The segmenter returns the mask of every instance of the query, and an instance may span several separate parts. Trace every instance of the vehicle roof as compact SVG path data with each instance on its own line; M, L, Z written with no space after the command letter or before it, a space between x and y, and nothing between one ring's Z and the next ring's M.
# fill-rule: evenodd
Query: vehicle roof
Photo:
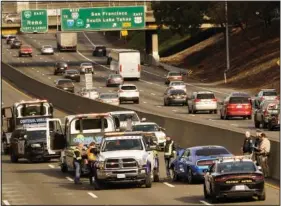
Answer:
M180 72L176 71L171 71L167 74L174 73L180 74Z
M51 45L42 45L42 47L54 47Z
M153 122L139 122L141 123L137 123L132 126L145 125L159 125L157 123Z
M90 62L84 62L79 65L86 64L91 64L92 66L92 63Z
M100 97L102 95L118 95L118 93L100 93Z
M171 81L170 84L175 83L185 83L182 81Z
M136 85L132 84L122 84L124 85L120 85L120 87L127 86L135 86L136 88Z
M230 96L233 97L250 97L250 95L248 93L244 92L233 92L233 94L232 92Z
M227 149L225 147L217 145L206 145L204 146L197 146L186 148L188 149L196 151L197 150L209 148L220 148Z
M199 92L195 92L193 93L200 94L214 94L214 92L208 91L197 91Z
M30 103L30 104L37 103L42 103L40 102L46 103L50 103L46 100L35 99L33 100L28 100L30 101L23 100L19 102L14 103L15 106L18 106L19 104Z
M109 112L109 113L114 115L115 114L136 114L136 112L134 111L112 111L114 112Z
M105 133L105 138L108 137L124 136L139 136L143 135L143 132L135 131L137 132L111 132Z
M261 89L261 91L276 91L276 89Z
M58 81L63 81L61 80L65 81L69 81L72 82L72 80L63 78L59 79L56 80Z
M75 118L81 118L79 117L83 118L87 117L94 118L104 117L108 117L111 115L108 113L88 113L84 114L79 114L73 115L69 115L64 118L69 119L69 121L70 121Z
M71 72L75 71L78 72L78 70L76 69L69 69L64 72Z

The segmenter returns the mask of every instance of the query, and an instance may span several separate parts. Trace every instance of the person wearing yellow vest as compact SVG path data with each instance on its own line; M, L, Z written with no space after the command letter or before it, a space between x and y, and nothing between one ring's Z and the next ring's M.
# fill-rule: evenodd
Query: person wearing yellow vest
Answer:
M75 170L75 178L74 183L77 184L81 184L80 179L81 173L81 169L82 159L83 151L82 151L84 146L83 143L78 143L78 144L75 148L73 152L74 154L73 153L73 158Z
M164 157L166 169L166 173L168 178L172 177L170 175L170 165L171 161L174 156L175 150L176 150L174 142L168 135L166 138L166 141L164 149Z
M88 163L90 173L89 176L90 184L92 184L93 177L95 177L96 173L96 171L94 165L97 159L97 149L95 143L96 142L91 142L89 145L89 147L87 151Z

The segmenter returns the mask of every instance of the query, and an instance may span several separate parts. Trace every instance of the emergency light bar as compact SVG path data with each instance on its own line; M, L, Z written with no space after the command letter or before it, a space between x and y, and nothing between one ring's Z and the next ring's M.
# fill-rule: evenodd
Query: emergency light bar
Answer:
M74 117L81 118L96 117L105 117L109 116L109 113L90 113L88 114L82 114L74 115Z
M224 160L232 160L237 161L235 160L240 160L240 161L244 159L251 159L251 156L249 155L245 155L243 156L239 156L225 157L220 157L217 159L221 162Z
M105 133L105 139L107 137L120 136L124 136L137 135L135 136L139 135L142 135L143 133L144 132L140 132L136 131L138 132L113 132Z
M36 100L32 100L28 101L24 100L20 101L20 103L48 103L48 101L46 100L34 99Z

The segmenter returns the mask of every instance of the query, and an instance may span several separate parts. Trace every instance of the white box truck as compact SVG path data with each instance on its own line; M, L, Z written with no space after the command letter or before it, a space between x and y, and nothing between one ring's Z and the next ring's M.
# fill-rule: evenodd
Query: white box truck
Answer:
M60 51L77 51L77 33L63 32L58 32L56 33L57 43L57 49Z
M116 74L120 74L124 79L137 79L139 80L141 76L141 70L140 53L138 50L124 49L112 49L108 57L108 62L110 65L110 69L116 73Z

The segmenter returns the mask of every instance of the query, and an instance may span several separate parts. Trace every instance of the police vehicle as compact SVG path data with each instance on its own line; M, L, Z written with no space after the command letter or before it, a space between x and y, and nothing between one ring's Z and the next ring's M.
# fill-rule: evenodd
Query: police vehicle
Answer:
M19 102L14 103L12 106L8 107L2 107L1 111L2 117L2 141L4 153L8 153L9 152L10 144L10 139L13 131L19 127L21 127L25 124L39 124L46 121L46 118L52 118L53 116L53 105L46 100L41 100L37 99L35 100L25 101L23 100Z
M204 176L204 196L206 199L210 198L213 203L217 202L220 198L243 197L251 197L256 196L260 200L266 200L265 186L265 182L263 174L260 170L262 169L256 166L253 161L249 157L245 156L234 156L232 157L224 157L214 162L214 163L206 172Z

